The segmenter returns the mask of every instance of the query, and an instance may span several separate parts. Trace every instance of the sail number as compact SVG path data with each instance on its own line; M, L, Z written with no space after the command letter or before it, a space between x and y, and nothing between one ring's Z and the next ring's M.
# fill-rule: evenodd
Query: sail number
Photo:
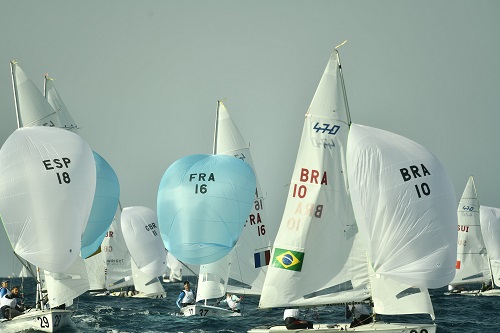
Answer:
M411 180L413 178L418 178L432 175L431 174L424 164L420 164L420 166L412 165L407 168L400 168L400 172L404 182ZM419 198L423 195L428 196L431 192L430 188L428 184L423 181L420 185L416 184L415 189Z
M316 131L317 134L320 131L322 131L322 133L327 133L333 135L335 135L338 131L340 128L341 127L337 125L333 125L324 123L323 124L324 127L319 126L319 122L317 122L313 127Z
M51 159L43 160L42 162L44 166L47 171L56 169L60 169L64 168L68 169L71 162L70 158L64 157L62 158ZM57 179L59 184L69 184L71 181L70 176L68 172L64 171L65 172L56 172Z
M49 319L45 316L40 317L40 316L36 318L40 323L40 328L48 328L50 327L50 323ZM56 327L58 327L60 323L61 319L61 315L54 315L54 322L53 326Z
M207 174L205 173L192 173L194 174L190 174L189 179L190 182L194 181L203 182L215 181L215 178L214 173ZM195 184L195 193L198 194L198 193L203 194L207 193L208 189L207 187L208 185L204 183L202 184Z

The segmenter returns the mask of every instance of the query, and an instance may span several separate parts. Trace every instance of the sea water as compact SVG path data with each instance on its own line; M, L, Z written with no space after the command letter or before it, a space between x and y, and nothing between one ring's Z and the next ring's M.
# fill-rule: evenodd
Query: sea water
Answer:
M85 333L89 332L116 333L134 333L139 332L156 333L173 332L193 333L216 332L222 333L233 332L245 332L254 327L264 325L283 325L283 309L258 310L258 296L244 295L241 304L242 316L220 318L195 316L189 317L179 316L175 302L182 288L182 283L163 283L167 294L166 298L158 299L142 299L106 296L98 297L85 294L79 297L73 305L78 309L72 319L72 324L59 331L63 333ZM500 320L497 315L497 305L500 305L500 297L483 297L452 295L444 295L446 288L431 290L432 300L434 307L439 333L495 333L500 332ZM344 308L340 306L330 306L301 310L306 319L314 322L333 323L346 323ZM431 322L429 315L395 316L384 316L378 315L377 319L392 322ZM34 301L34 287L32 281L26 280L24 286L26 304L31 305ZM11 285L19 284L17 279L11 280ZM197 282L192 278L192 286ZM4 333L4 329L0 327L0 331Z

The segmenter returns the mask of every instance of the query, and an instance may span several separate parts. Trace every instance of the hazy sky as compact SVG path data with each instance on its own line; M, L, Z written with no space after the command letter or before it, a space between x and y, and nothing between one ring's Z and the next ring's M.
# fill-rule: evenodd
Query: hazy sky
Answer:
M443 163L450 174L457 193L457 204L469 176L473 174L481 204L499 207L500 133L500 1L470 0L415 1L297 0L259 1L229 0L85 1L55 0L47 1L2 0L0 6L0 143L17 128L9 62L13 58L42 91L44 74L48 72L75 121L81 128L80 133L96 151L112 165L120 180L122 206L145 205L155 210L158 185L164 172L172 162L183 156L196 153L211 153L217 100L227 97L225 104L246 140L250 143L253 159L266 200L269 223L280 224L303 124L303 119L333 48L347 39L340 52L352 121L403 135L429 148ZM0 277L12 273L10 247L3 228L0 232Z

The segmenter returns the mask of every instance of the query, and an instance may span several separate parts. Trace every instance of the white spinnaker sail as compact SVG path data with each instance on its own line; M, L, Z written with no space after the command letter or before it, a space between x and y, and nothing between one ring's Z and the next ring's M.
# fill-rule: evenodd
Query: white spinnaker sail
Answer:
M131 260L131 268L135 289L135 290L145 295L142 296L152 295L156 295L165 293L164 289L162 285L157 276L153 276L145 273L139 269L133 260Z
M299 149L284 213L274 244L271 257L272 263L268 268L259 306L262 308L328 304L362 300L369 297L367 265L363 247L358 239L358 234L348 190L345 154L350 121L343 91L343 86L337 52L333 52L306 115Z
M132 275L130 254L124 240L121 228L121 208L118 207L113 221L101 245L101 249L105 256L106 270L105 278L106 289L111 290L115 290L134 285Z
M167 269L164 245L159 232L156 212L147 207L139 206L127 207L123 209L121 216L121 228L124 239L131 256L138 268L146 274L152 276L161 276Z
M496 287L500 286L500 209L486 206L480 206L480 218L481 230L487 250L487 255L489 259L493 282Z
M378 129L355 124L351 124L347 149L348 174L352 201L356 219L368 253L370 265L370 280L375 313L384 314L404 314L429 313L434 320L434 312L427 288L435 288L445 286L454 276L456 233L455 194L451 181L440 162L424 147L408 139L393 133Z
M0 152L0 212L11 243L15 252L34 265L50 271L63 273L79 255L81 236L88 220L94 195L96 180L95 164L92 152L87 143L78 135L61 129L42 126L18 128L6 141Z
M456 266L456 276L450 284L455 286L473 283L479 283L484 282L490 279L490 275L487 262L486 249L481 230L480 215L480 206L473 178L471 175L468 180L457 209L458 221L457 259Z
M48 296L49 304L52 308L64 304L70 306L75 298L87 291L90 287L84 260L80 257L76 257L78 258L72 263L70 267L66 269L64 273L55 273L45 270L45 279L48 292Z
M45 75L44 84L44 93L45 97L56 113L56 115L58 122L58 127L66 129L76 133L78 133L77 126L75 122L71 116L62 99L56 89L54 84L54 80L46 76Z
M402 136L386 131L366 126L351 124L347 149L347 165L351 196L357 223L365 244L369 259L376 273L407 284L428 288L436 288L444 286L453 279L455 272L457 225L455 192L451 180L439 160L426 148Z
M270 258L271 241L272 237L271 232L272 228L267 223L262 193L257 176L254 204L248 217L244 228L234 248L229 254L231 265L225 265L227 258L222 258L222 264L217 262L213 263L217 272L222 266L229 270L229 276L233 281L226 288L232 292L248 294L261 294L262 288ZM248 163L256 173L249 147L231 117L223 102L219 100L218 104L214 148L214 153L234 156ZM210 272L210 263L204 267L206 272Z
M198 301L210 299L219 298L225 295L229 276L229 272L231 268L231 256L229 254L216 262L200 266L200 270L199 274L196 299Z

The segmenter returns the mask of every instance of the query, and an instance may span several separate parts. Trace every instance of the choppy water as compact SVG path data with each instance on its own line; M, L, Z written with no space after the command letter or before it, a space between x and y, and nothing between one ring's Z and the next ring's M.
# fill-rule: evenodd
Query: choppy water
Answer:
M192 333L217 332L221 333L232 332L244 332L256 326L271 324L282 324L283 309L257 310L258 296L244 296L242 303L242 316L222 318L192 317L178 316L175 301L182 288L182 284L164 284L167 292L167 297L163 299L139 299L115 297L96 297L85 294L74 302L78 309L74 316L72 324L59 332L66 333L100 332L111 333L134 333L139 332L156 333L177 332ZM445 288L431 291L438 329L438 333L495 333L500 332L500 320L497 315L498 310L496 305L500 305L500 297L444 296ZM306 312L306 319L316 322L345 322L343 307L323 307L316 309L311 309ZM429 316L414 315L405 317L401 316L378 316L379 319L396 322L430 322ZM25 296L29 305L34 301L34 293L32 287L25 283Z

